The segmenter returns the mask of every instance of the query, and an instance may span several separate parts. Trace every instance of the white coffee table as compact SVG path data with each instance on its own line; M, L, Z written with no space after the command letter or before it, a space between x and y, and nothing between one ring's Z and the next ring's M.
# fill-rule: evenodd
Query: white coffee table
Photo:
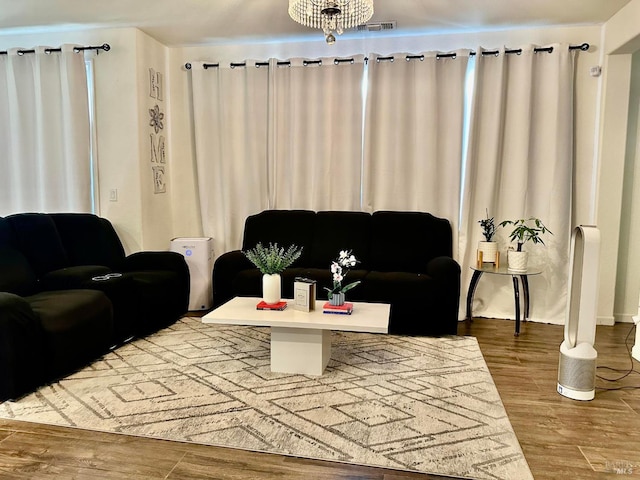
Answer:
M256 326L271 326L271 372L313 375L322 375L331 355L331 330L376 333L388 333L390 305L374 303L353 302L354 307L352 315L326 314L322 312L322 301L317 302L318 309L310 312L304 312L294 309L289 299L287 309L280 311L257 310L256 305L262 299L251 297L236 297L202 317L202 323Z

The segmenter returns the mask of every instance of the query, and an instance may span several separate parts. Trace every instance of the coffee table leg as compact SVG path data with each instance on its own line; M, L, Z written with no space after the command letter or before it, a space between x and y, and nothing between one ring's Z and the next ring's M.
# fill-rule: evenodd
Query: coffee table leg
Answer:
M282 327L271 327L271 372L311 375L321 375L329 361L331 353L331 330Z

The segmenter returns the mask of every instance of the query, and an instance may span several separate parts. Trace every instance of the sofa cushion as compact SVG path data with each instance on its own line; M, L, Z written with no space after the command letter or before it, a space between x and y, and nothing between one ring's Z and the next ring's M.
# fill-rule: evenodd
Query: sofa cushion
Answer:
M57 270L44 274L40 280L41 290L60 290L86 288L90 284L92 277L101 276L112 272L109 267L98 265L82 265L78 266L69 267Z
M0 245L0 291L8 292L19 295L29 295L35 293L38 288L37 280L36 276L27 260L21 252L11 247Z
M371 269L382 272L400 272L425 273L430 260L439 256L452 256L452 239L451 226L446 219L437 218L428 213L418 212L401 212L380 211L372 213L371 234Z
M7 216L6 219L11 226L15 238L16 244L27 259L38 277L48 272L69 266L69 260L63 246L55 224L49 215L37 213L25 213Z
M45 333L48 361L43 367L47 369L49 378L69 373L106 352L111 345L113 333L112 308L111 302L101 291L87 290L70 290L43 292L25 298L34 312L38 315L40 322Z
M363 212L323 211L317 213L316 218L311 249L311 257L308 266L312 267L329 269L331 262L337 258L341 250L351 250L359 262L357 269L368 269L371 228L371 214Z
M245 222L243 245L243 250L254 248L259 241L265 246L271 243L276 243L281 247L287 248L293 244L304 249L300 257L293 266L309 264L316 212L305 210L268 210L248 217Z
M120 271L125 257L124 249L111 223L106 219L91 214L75 213L58 213L50 215L58 230L60 238L68 257L70 265L104 265L115 271Z

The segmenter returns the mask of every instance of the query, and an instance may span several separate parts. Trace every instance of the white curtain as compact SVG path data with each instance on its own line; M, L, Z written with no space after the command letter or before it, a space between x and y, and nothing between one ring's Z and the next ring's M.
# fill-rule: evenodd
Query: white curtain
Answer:
M461 311L464 306L471 274L469 266L475 264L477 244L482 238L479 220L486 217L486 210L499 224L502 220L539 217L554 234L543 236L546 246L527 244L523 248L529 252L529 264L543 267L543 274L530 277L531 301L531 319L554 323L563 323L567 291L567 274L571 228L571 215L573 148L573 99L574 53L565 45L554 45L552 53L534 53L534 46L523 47L521 54L505 54L503 49L497 55L483 55L480 47L476 56L474 88L463 200L460 240L461 263L463 267ZM474 316L514 318L513 286L510 278L484 274L475 293ZM505 263L510 231L508 227L498 229L496 237L501 253L501 261Z
M332 57L311 61L295 58L285 65L272 61L273 75L273 146L273 162L272 207L280 209L345 210L361 210L362 128L363 104L362 93L364 62L364 56L355 56L352 61L335 61Z
M73 52L73 45L63 45L60 52L45 52L45 47L37 47L35 53L19 54L17 48L9 50L7 54L0 56L0 215L29 211L66 212L91 212L90 141L87 83L83 54Z
M428 212L451 221L454 234L454 257L456 252L460 201L465 81L469 51L457 51L455 58L438 56L435 51L418 56L396 55L393 61L374 54L369 56L368 76L369 80L365 124L364 184L364 209L368 211L385 210L411 210Z
M213 238L215 256L241 247L245 218L268 207L268 186L267 152L269 67L265 66L256 67L256 62L247 61L245 65L238 66L222 65L205 69L203 62L193 62L191 71L197 176L203 232Z

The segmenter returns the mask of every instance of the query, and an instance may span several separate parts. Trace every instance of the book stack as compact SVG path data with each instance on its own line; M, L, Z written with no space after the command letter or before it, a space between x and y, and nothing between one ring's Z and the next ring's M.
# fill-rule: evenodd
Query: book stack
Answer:
M337 305L332 305L327 301L323 306L323 313L330 314L335 314L350 315L353 311L353 303L346 302L342 305L336 306Z
M287 307L287 303L286 301L282 301L278 303L274 304L269 304L263 301L260 301L256 306L257 311L258 310L275 310L279 311L283 310Z

